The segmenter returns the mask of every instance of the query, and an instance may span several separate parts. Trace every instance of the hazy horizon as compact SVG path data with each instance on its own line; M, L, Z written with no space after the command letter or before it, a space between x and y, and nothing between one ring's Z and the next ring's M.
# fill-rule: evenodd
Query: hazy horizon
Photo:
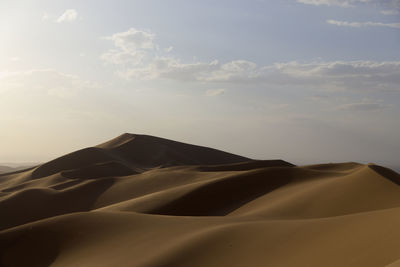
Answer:
M213 1L49 1L5 1L0 2L0 125L0 162L44 162L81 148L96 145L126 132L151 135L214 148L253 158L264 159L278 158L297 164L355 161L363 163L373 162L381 165L400 166L400 1L355 0Z

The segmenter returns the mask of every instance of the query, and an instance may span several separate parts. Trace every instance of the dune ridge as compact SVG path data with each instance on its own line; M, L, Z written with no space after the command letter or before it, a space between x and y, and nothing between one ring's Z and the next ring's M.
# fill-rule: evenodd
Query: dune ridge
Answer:
M297 166L282 160L256 160L213 149L146 135L124 134L105 143L73 152L28 170L0 175L0 266L396 266L400 260L400 174L385 167L372 164L344 163Z

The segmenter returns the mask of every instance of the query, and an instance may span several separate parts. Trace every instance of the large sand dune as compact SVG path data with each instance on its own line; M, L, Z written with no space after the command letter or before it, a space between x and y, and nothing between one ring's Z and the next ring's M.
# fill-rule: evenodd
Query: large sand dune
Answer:
M125 134L106 143L74 152L29 170L0 175L0 266L206 266L400 266L400 174L380 166L350 163L296 166L281 160L255 160L208 148L185 144L151 136Z

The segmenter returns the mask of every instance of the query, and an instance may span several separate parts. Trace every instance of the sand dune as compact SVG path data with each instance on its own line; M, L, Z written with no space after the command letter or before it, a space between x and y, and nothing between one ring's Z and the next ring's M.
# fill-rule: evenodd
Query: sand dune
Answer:
M15 169L14 168L7 166L0 165L0 174L3 173L11 172Z
M0 174L15 172L22 170L25 170L31 168L31 166L35 166L39 164L33 164L33 163L20 166L22 165L10 164L13 166L4 165L0 165Z
M296 166L282 160L255 160L208 148L186 144L151 136L125 134L106 143L74 152L29 170L0 175L0 266L400 266L400 175L392 170L373 164L348 163Z

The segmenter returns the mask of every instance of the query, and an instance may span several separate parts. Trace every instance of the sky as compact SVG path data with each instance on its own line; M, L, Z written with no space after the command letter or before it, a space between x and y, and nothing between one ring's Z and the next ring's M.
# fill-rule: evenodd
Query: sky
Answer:
M93 146L126 132L153 135L184 142L207 146L258 159L282 159L298 164L355 161L365 163L372 162L389 166L400 166L400 0L222 0L218 1L170 0L113 0L57 0L1 0L0 5L0 162L43 162L84 147Z

